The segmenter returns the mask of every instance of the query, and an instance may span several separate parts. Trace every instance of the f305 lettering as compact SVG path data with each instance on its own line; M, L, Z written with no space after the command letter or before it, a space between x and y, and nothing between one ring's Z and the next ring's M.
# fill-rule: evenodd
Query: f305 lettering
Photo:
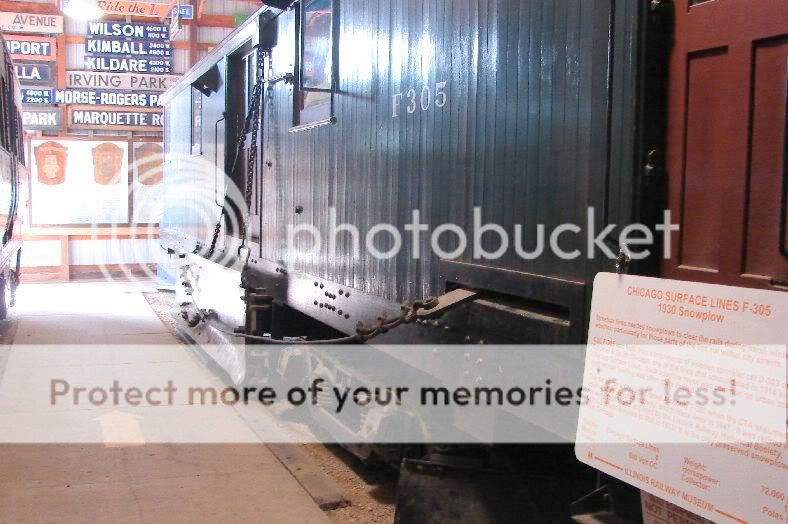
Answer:
M445 89L448 82L444 81L435 83L434 88L429 85L424 85L420 88L413 88L401 93L397 93L392 96L392 118L398 118L403 110L410 114L416 113L419 109L422 111L428 111L433 105L438 108L442 108L448 103L448 96Z

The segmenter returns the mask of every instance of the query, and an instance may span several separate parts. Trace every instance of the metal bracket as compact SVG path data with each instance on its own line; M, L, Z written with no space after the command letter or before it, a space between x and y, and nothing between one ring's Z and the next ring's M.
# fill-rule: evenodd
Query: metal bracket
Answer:
M438 304L434 307L430 309L421 309L417 311L416 316L419 319L427 319L436 318L457 307L478 298L479 294L478 292L460 288L451 291L438 297Z

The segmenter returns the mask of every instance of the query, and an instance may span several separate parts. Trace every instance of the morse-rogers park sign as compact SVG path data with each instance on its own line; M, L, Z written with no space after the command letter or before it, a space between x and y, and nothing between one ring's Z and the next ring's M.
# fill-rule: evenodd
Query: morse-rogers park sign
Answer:
M95 108L88 106L69 106L68 111L68 127L72 129L95 129L141 131L158 131L162 128L164 116L160 109L149 109L139 108L135 109L121 108Z
M77 89L113 89L131 91L148 91L159 92L164 91L176 83L180 77L176 75L161 75L139 74L75 70L66 72L66 87Z

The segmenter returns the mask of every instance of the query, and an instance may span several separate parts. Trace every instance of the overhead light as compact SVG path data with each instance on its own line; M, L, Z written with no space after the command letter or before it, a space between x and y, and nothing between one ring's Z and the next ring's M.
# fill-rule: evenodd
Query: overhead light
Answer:
M105 12L98 6L98 0L64 0L63 2L62 11L66 16L80 20L86 21L95 20L102 17Z

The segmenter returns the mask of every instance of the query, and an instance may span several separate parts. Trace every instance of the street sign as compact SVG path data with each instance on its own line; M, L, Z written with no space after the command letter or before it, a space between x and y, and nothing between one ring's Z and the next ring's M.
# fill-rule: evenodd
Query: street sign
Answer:
M160 107L159 100L159 95L151 93L127 93L115 91L81 90L79 89L58 89L54 91L53 100L54 104L70 104L91 105L149 107Z
M38 85L43 86L52 85L55 77L53 63L30 63L14 61L17 77L21 84L26 85Z
M169 36L168 26L163 24L130 23L114 22L89 22L87 35L93 37L116 38L127 38L147 40L160 40L169 41Z
M4 35L6 46L9 54L15 60L20 59L27 60L56 61L56 38L48 37L22 35Z
M114 89L128 91L150 91L159 92L164 91L174 84L181 77L176 75L161 75L87 71L66 71L66 87L70 88L97 89Z
M25 130L36 130L59 131L62 125L62 109L57 107L51 107L33 108L23 107L22 116L23 126Z
M52 104L52 90L48 89L27 89L21 89L22 104Z
M105 57L85 57L85 64L86 69L97 71L128 72L163 74L168 74L173 72L172 63L170 57L154 58Z
M163 124L163 112L159 109L152 109L138 108L134 109L120 108L94 108L87 106L68 106L68 127L74 129L93 129L139 131L159 131Z
M10 12L0 12L0 30L4 32L16 32L46 34L60 34L64 32L64 26L63 17L59 15L22 13Z
M85 50L86 54L103 55L148 56L169 57L172 55L171 45L169 41L127 40L123 40L103 38L95 38L87 37L85 45Z

